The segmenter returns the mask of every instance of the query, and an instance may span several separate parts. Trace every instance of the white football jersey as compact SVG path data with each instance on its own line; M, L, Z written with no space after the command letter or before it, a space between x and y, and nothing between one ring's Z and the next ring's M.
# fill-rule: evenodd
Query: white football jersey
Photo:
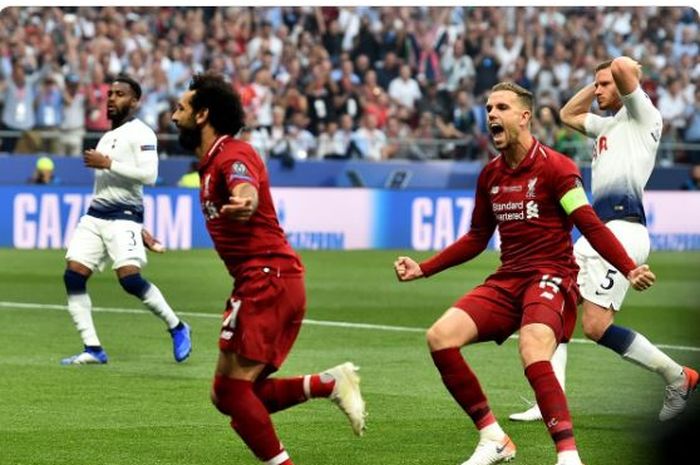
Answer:
M105 170L95 170L94 196L87 214L104 219L125 219L143 222L143 185L151 185L155 183L158 171L157 138L153 130L139 119L131 119L120 126L104 134L99 141L96 150L112 159L111 169Z
M588 136L596 139L595 149L592 164L592 187L593 207L600 218L604 221L629 217L637 217L645 225L646 221L642 200L644 188L653 169L662 129L662 119L659 111L655 108L647 95L642 90L640 86L634 92L622 97L623 106L614 116L602 117L589 113L585 121L585 130Z

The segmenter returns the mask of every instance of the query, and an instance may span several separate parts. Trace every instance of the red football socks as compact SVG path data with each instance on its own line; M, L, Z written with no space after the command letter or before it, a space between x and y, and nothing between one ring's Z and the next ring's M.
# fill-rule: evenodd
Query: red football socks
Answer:
M264 404L254 393L252 383L248 381L233 379L221 376L215 376L214 389L217 399L217 409L231 417L231 426L256 456L264 462L283 455L288 460L272 424L270 416ZM291 464L291 461L286 461L281 464Z
M431 353L434 363L441 375L444 384L455 400L471 418L479 430L497 421L490 408L486 397L481 388L477 378L463 358L458 348L449 348L436 351Z
M573 426L565 395L555 376L550 361L541 361L529 365L525 370L525 374L533 389L545 423L555 444L557 452L569 450L576 450L576 444L573 432Z
M331 376L314 374L301 377L287 378L270 378L257 381L253 387L255 393L264 404L269 413L280 411L307 401L310 398L329 397L331 394L335 385L335 381Z

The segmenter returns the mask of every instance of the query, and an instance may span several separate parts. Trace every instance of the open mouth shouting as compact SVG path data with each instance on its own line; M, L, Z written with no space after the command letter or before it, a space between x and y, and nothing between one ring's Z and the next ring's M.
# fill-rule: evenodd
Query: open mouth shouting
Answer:
M505 141L505 130L503 126L500 122L494 122L489 122L488 126L489 132L491 136L492 140L496 146Z

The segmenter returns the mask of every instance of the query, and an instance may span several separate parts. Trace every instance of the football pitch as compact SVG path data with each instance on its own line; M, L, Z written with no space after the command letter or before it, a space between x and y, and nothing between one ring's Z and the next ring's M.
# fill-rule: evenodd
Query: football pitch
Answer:
M24 251L0 249L0 465L249 465L258 463L228 426L228 421L210 405L209 394L221 311L232 286L223 266L211 249L151 255L143 276L157 284L172 306L193 327L194 351L188 362L177 364L172 360L170 338L162 323L122 290L110 270L94 276L87 286L95 307L94 320L110 361L106 366L60 366L58 360L81 350L80 340L65 309L63 251ZM307 321L280 375L309 374L351 359L361 367L362 385L369 413L367 433L361 438L354 437L346 418L327 400L315 400L272 416L281 439L297 465L458 465L470 455L478 439L475 428L446 392L426 350L423 331L459 296L495 269L499 257L488 252L471 263L419 282L398 284L391 268L396 251L360 251L356 252L302 252L307 272L308 302ZM579 328L570 347L566 386L581 457L587 465L657 464L654 455L663 428L655 421L663 399L664 383L658 376L623 361L610 351L585 342ZM668 253L655 252L649 261L659 280L655 287L644 293L631 292L617 323L639 330L680 363L700 366L700 252ZM482 383L495 414L518 447L515 465L555 465L556 455L543 423L524 424L508 422L507 414L524 409L532 395L519 361L515 339L498 346L487 342L462 351ZM685 415L699 415L700 392Z

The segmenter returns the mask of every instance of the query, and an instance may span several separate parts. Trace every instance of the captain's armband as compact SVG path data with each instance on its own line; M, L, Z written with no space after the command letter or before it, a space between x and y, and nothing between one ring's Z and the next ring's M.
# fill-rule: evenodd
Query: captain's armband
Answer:
M560 198L560 203L565 212L569 215L578 208L585 205L589 204L586 194L583 188L579 186L572 189L568 191L565 195Z

